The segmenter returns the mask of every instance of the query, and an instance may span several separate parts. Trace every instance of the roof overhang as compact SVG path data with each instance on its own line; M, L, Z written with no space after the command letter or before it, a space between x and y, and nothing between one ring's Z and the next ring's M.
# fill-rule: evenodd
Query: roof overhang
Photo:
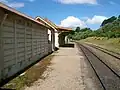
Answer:
M64 32L68 32L72 31L72 28L71 28L59 27L58 25L58 30Z
M37 21L31 17L20 12L16 10L15 9L8 6L0 2L0 8L4 9L6 14L9 12L13 13L17 15L30 20L34 22L43 26L46 26L44 24L38 21Z
M42 18L38 16L35 18L35 20L42 23L55 30L56 30L56 28L50 24L50 23L46 21ZM39 21L39 20L40 20L41 21Z

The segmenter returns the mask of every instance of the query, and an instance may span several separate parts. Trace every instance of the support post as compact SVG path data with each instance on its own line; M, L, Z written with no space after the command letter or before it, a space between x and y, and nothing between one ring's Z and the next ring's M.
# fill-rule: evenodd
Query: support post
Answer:
M51 37L52 47L52 51L56 50L55 49L55 37L54 33L55 35L53 28L51 31Z

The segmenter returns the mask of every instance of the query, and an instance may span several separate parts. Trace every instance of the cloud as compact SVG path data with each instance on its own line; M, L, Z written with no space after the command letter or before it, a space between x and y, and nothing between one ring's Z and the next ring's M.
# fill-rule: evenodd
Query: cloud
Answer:
M61 3L64 4L98 4L97 1L98 0L56 0L56 1Z
M34 2L36 0L27 0L30 2Z
M92 28L95 27L99 27L102 22L106 19L107 19L107 17L98 15L95 15L91 18L87 17L83 17L79 18L73 16L69 16L66 18L62 20L61 21L60 25L58 26L67 27L74 28L79 26L79 27L83 28L88 27Z
M60 26L65 27L69 27L73 28L78 26L82 28L85 28L86 26L85 22L76 17L72 16L68 16L66 19L62 20Z
M9 3L8 6L15 8L19 8L24 7L24 3L12 2L14 3Z
M9 2L6 0L0 0L0 2L7 3Z
M22 2L10 2L7 0L0 0L0 2L1 2L11 7L15 8L19 8L24 7L24 3Z
M109 4L113 5L117 4L115 2L111 1L109 1Z
M88 24L100 24L106 19L108 18L104 16L98 16L96 15L92 18L88 18L86 22Z

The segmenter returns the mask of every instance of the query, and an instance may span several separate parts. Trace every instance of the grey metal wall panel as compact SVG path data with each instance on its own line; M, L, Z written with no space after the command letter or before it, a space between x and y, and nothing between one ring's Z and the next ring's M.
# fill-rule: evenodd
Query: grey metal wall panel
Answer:
M14 55L9 55L4 57L4 62L7 62L12 60L16 58L15 57ZM3 64L6 65L6 63Z
M12 49L7 49L9 50L4 50L4 56L14 55L12 54L14 54L14 50Z
M3 54L3 68L1 65L0 69L4 72L0 72L0 80L3 79L7 78L18 72L20 70L26 67L37 60L41 57L42 57L52 51L52 45L50 44L48 44L48 37L47 28L44 27L29 20L13 14L9 13L8 12L8 16L3 24L0 36L2 39L0 41L2 44L0 42L1 47L0 48L1 51L0 52L1 54L2 52L1 59ZM1 14L1 10L0 8L0 12ZM1 19L0 17L0 21L2 21Z
M13 28L15 27L12 26L8 26L4 24L3 23L3 28L1 28L5 31L2 32L12 32L13 34L14 30Z

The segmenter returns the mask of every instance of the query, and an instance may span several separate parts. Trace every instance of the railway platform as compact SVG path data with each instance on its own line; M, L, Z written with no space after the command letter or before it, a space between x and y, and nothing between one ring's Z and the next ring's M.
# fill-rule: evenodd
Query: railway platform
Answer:
M44 77L48 76L47 77L45 80L40 79L38 80L34 83L33 82L33 86L29 87L26 87L26 90L84 90L85 88L89 90L97 90L95 85L93 85L93 81L91 80L94 78L90 78L92 77L92 73L90 77L90 74L88 76L88 68L89 68L84 61L84 55L83 57L82 52L79 51L76 44L75 43L74 47L61 47L59 50L52 54L53 56L54 54L54 56L51 62L52 63L49 67L48 70L46 70L43 74Z
M29 69L22 74L22 77L21 75L17 78L22 78L20 79L25 81L26 82L21 81L17 81L17 83L13 83L17 80L13 80L13 82L7 84L8 85L7 87L12 84L14 87L9 89L15 89L19 87L21 87L18 89L27 90L103 90L101 87L100 83L95 74L92 68L89 64L85 58L85 57L82 51L78 46L77 44L70 44L68 45L63 46L65 47L60 47L59 50L58 50L54 52L50 55L40 61L34 65ZM21 86L21 82L24 83L26 84L22 86ZM29 85L26 85L30 82L33 82ZM28 78L27 81L23 79ZM14 86L15 84L16 86L15 88Z

